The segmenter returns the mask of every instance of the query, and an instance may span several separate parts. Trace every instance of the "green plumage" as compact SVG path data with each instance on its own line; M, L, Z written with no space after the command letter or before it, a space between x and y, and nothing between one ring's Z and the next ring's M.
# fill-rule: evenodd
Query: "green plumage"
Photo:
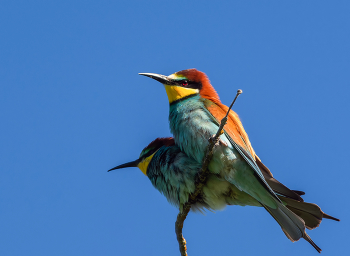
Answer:
M114 169L133 166L138 166L148 177L154 186L173 204L182 209L184 203L188 201L190 194L194 192L196 187L196 176L200 170L208 144L208 139L218 131L220 119L227 108L221 103L217 94L204 73L194 69L190 69L177 72L169 76L150 73L140 73L164 84L170 104L169 121L174 140L170 138L156 140L143 150L138 160L125 164ZM303 238L309 242L318 252L322 251L305 232L305 228L313 229L318 226L323 218L337 219L323 213L317 205L305 203L300 196L303 192L290 190L273 178L271 173L261 162L250 145L249 139L236 113L230 113L230 121L224 129L224 133L220 135L218 144L214 149L212 158L208 166L209 175L201 193L192 209L201 209L205 208L215 210L221 209L228 205L247 205L264 207L278 223L287 237L293 242Z
M166 197L169 202L181 210L183 205L188 201L190 194L195 191L195 177L201 169L202 164L185 154L174 142L173 138L157 138L146 147L142 151L138 160L113 168L114 169L135 166L149 156L154 154L147 168L146 174L155 188ZM202 211L206 209L213 210L220 210L226 207L226 205L257 206L262 206L258 201L246 193L241 191L229 182L214 174L210 174L201 194L197 198L196 203L190 208L194 211ZM279 196L280 200L293 212L303 219L307 228L310 229L316 228L322 220L322 218L337 219L323 213L317 205L304 202L302 198L296 193L285 186L272 177L266 167L260 163L258 164L267 182ZM298 194L305 194L299 191Z

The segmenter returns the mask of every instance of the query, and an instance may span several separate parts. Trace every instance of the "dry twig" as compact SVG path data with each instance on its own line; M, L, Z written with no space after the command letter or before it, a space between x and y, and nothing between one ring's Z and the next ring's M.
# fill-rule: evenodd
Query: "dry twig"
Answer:
M186 241L183 236L182 231L184 222L190 210L193 203L195 203L197 196L201 193L202 189L206 182L207 177L209 172L207 168L212 158L213 154L213 150L219 139L219 136L223 133L223 129L227 121L227 117L231 109L237 98L242 92L242 90L238 90L236 95L227 112L225 116L221 121L219 128L215 136L209 139L209 143L207 147L205 157L202 166L201 170L196 178L196 188L194 193L190 195L190 198L188 202L184 204L182 211L180 210L175 223L175 229L181 255L182 256L188 256L187 253Z

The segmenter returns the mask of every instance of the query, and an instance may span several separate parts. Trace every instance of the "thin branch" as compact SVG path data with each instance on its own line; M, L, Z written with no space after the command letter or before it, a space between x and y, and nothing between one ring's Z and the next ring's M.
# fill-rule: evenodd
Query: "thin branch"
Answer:
M219 139L219 136L223 133L223 129L227 121L227 117L231 109L237 98L242 92L242 90L238 90L236 95L229 108L225 116L221 121L219 128L215 136L209 139L209 143L207 147L205 157L203 162L202 167L196 178L195 185L196 183L196 188L194 193L190 195L189 201L185 203L182 209L179 213L176 220L175 225L175 229L181 255L182 256L188 256L187 252L186 241L183 235L182 231L184 222L191 208L191 205L195 203L197 197L202 191L204 185L205 185L208 174L209 174L208 167L213 155L213 150Z

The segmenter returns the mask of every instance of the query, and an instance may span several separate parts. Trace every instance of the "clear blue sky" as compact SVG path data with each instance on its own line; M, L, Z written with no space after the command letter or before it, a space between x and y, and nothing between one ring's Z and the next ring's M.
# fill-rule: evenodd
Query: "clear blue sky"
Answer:
M163 87L151 79L139 76L139 71L167 74L192 67L206 72L225 104L229 104L239 88L244 91L233 108L240 116L257 153L278 179L291 188L306 191L305 200L316 203L327 213L341 219L340 223L327 220L309 234L323 250L323 255L345 255L349 241L349 174L350 18L350 1L220 1L215 4L211 1L1 1L0 6L0 220L0 253L5 256L118 255L179 255L174 229L177 212L136 167L107 173L108 169L128 161L135 160L146 145L157 137L170 135L168 127L168 101ZM232 206L223 211L203 215L191 213L185 223L184 233L191 255L318 255L306 241L290 243L275 221L261 208Z

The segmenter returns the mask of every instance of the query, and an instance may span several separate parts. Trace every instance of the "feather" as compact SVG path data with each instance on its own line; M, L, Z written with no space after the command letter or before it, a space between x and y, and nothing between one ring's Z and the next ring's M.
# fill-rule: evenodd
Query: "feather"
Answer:
M260 158L256 155L255 154L255 159L257 164L263 175L266 181L269 185L274 191L277 194L281 195L285 197L291 198L298 201L303 201L299 194L291 190L281 183L275 179L274 179L272 174L268 168L261 162Z
M319 226L323 218L333 219L334 220L338 221L340 220L324 213L320 208L318 205L310 203L302 202L301 202L288 198L279 197L285 204L286 202L286 207L303 219L307 228L311 230Z
M286 236L293 242L297 241L301 238L303 238L307 241L319 252L321 252L321 250L312 240L307 234L305 231L305 225L304 220L289 210L285 206L281 205L278 208L274 209L264 205L263 206L271 215L278 223L281 227Z
M264 178L263 174L262 173L256 163L252 157L252 155L243 148L230 136L226 130L226 125L223 130L224 130L224 133L229 141L232 145L250 166L256 175L257 180L261 183L261 184L270 194L275 199L280 202L280 200L270 187ZM212 118L213 122L217 124L218 126L220 125L218 121L211 113L208 109L204 108L202 109ZM257 199L255 195L251 195ZM233 183L234 184L237 186L237 184ZM248 191L244 191L247 192L248 194ZM265 202L260 202L263 203ZM266 201L265 204L267 203Z

